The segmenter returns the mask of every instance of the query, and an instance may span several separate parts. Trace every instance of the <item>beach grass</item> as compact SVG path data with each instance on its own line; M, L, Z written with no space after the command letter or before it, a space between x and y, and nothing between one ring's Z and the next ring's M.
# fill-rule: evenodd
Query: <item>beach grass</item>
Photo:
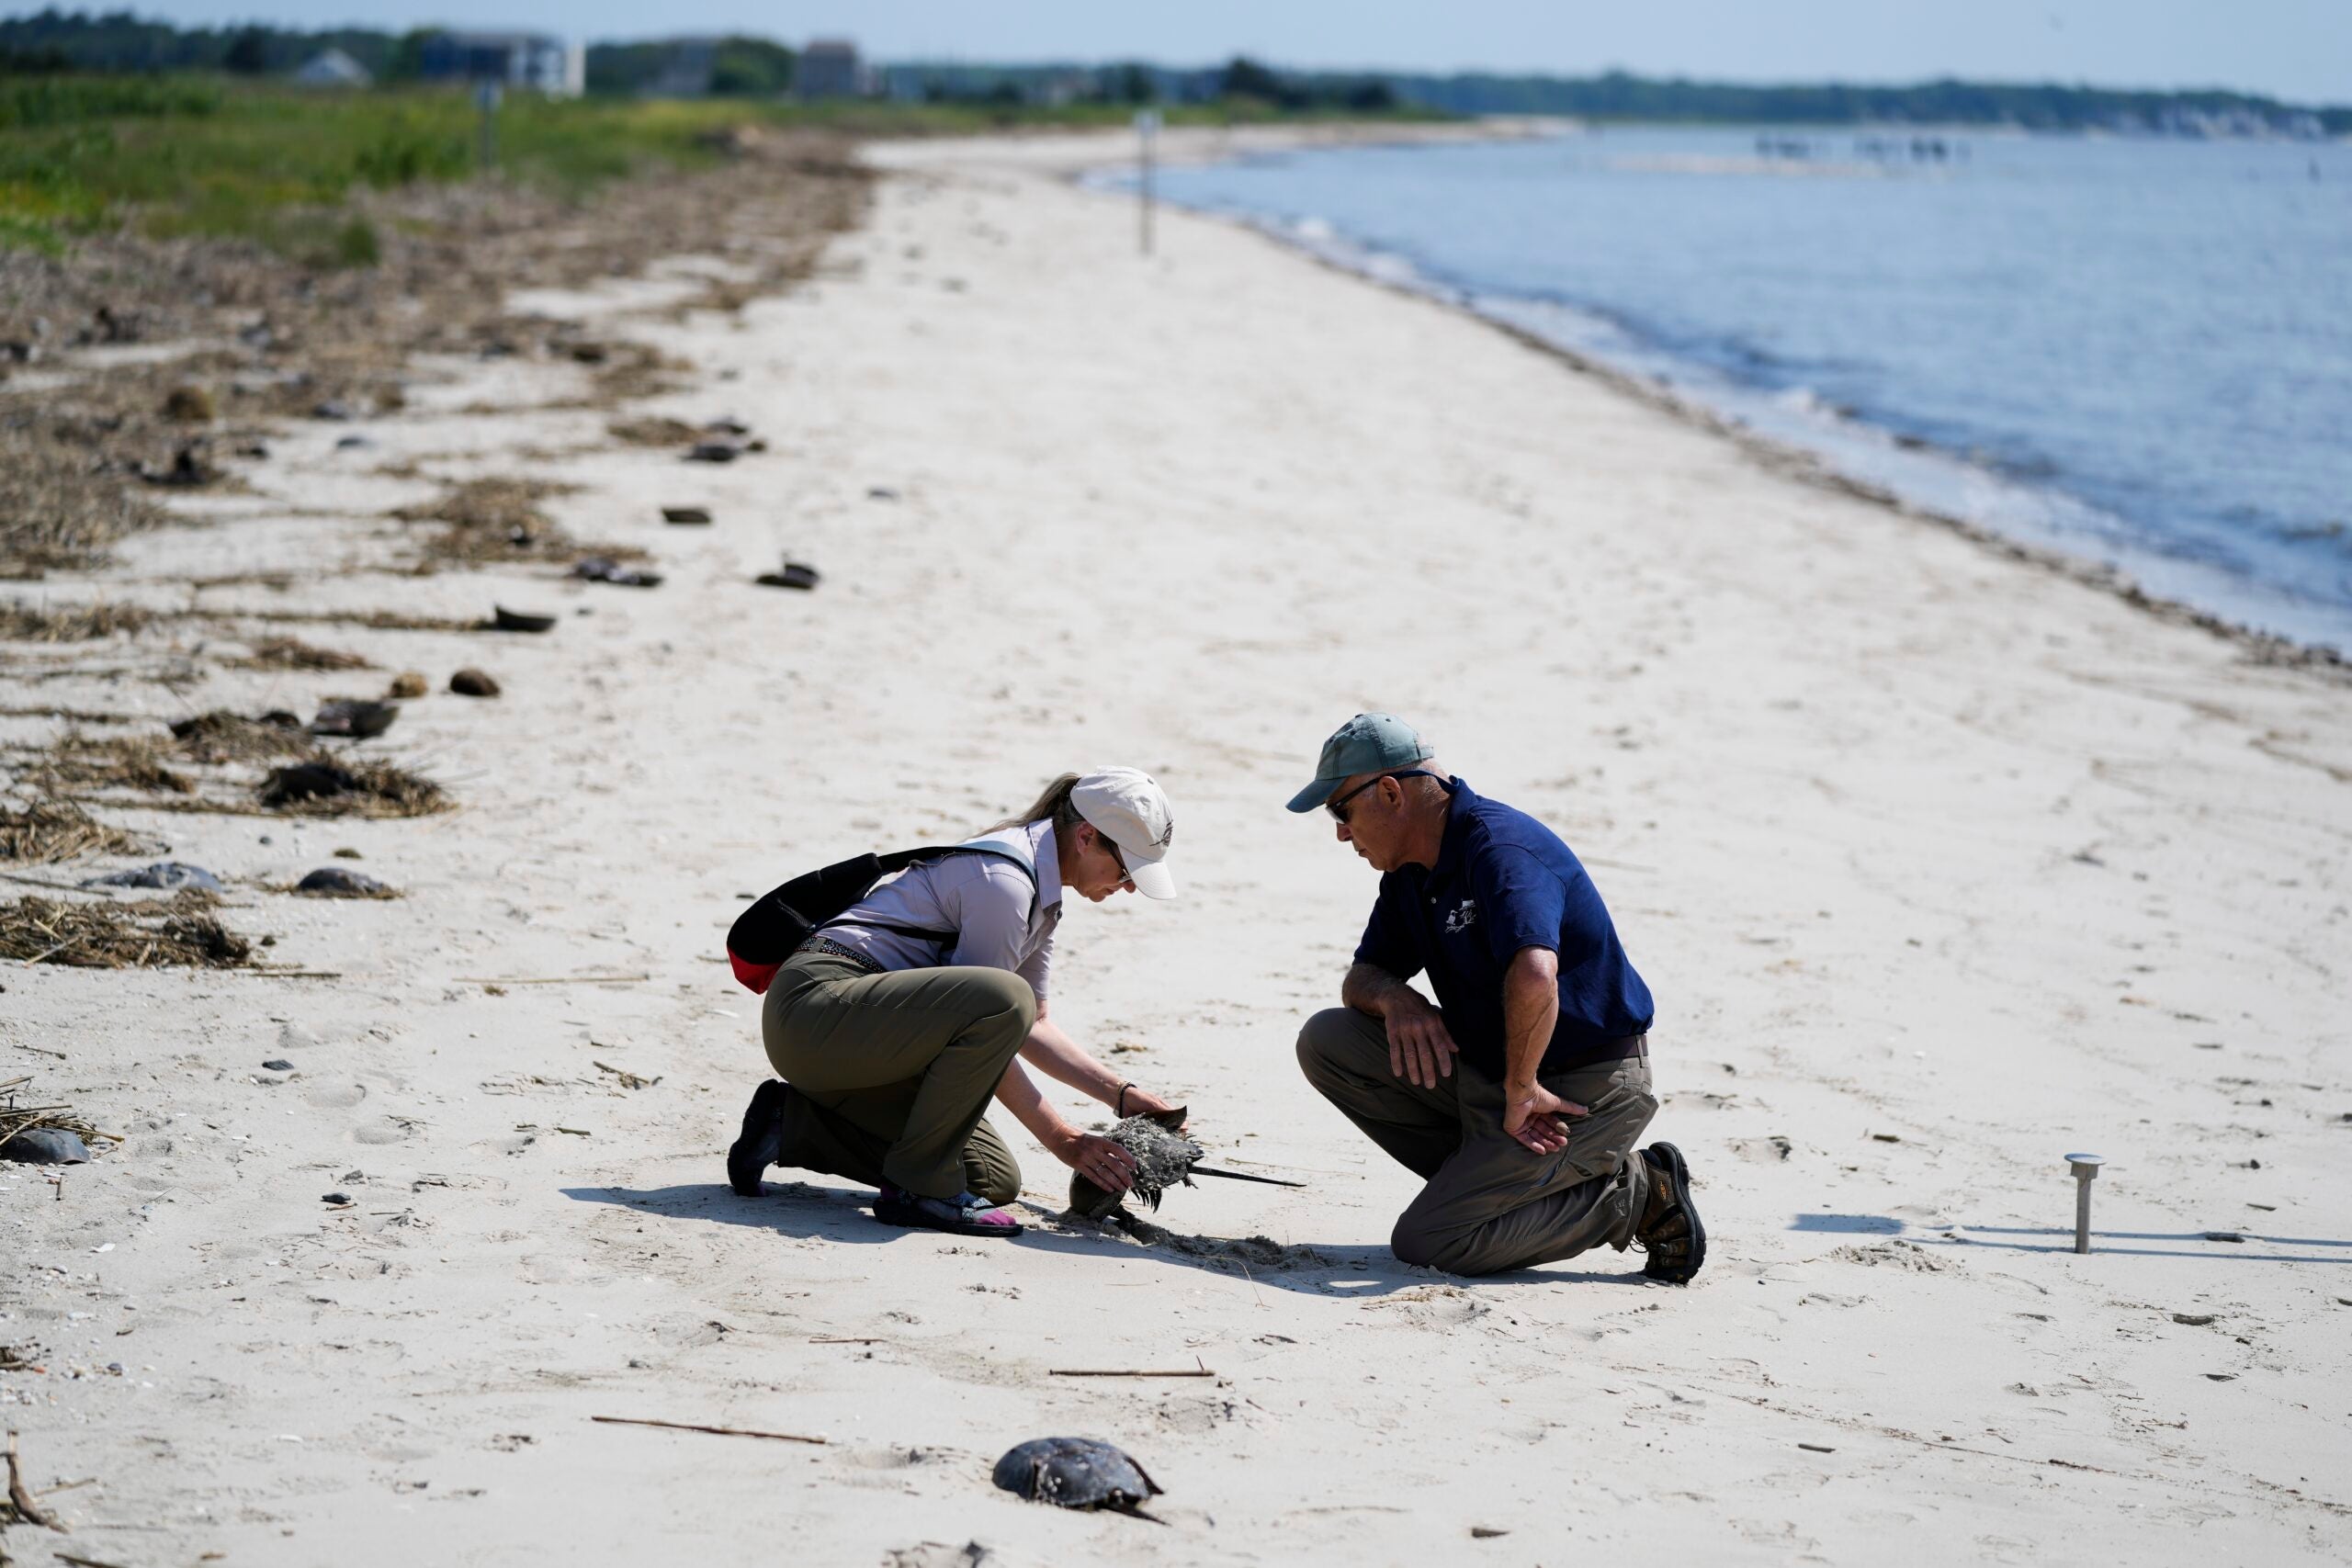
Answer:
M467 89L411 86L334 94L193 76L0 78L0 244L57 254L75 236L127 225L152 240L198 236L251 240L322 269L373 265L381 243L371 220L348 207L355 194L471 178L484 168L481 118ZM729 157L729 138L742 130L821 131L855 137L953 135L1017 127L1079 128L1122 124L1133 111L1118 105L1008 106L845 101L805 104L733 99L554 98L510 93L494 115L495 169L502 178L571 199L631 175L712 166ZM1246 103L1170 108L1170 123L1236 123L1316 118Z

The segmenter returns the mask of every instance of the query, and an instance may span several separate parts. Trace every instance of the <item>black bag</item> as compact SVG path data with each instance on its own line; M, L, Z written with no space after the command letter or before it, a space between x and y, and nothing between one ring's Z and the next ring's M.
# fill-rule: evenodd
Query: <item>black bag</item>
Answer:
M1034 877L1034 870L1011 853L979 845L927 846L884 854L865 853L790 879L755 901L733 922L726 943L736 979L755 994L764 994L780 966L810 934L832 922L861 900L881 878L922 862L961 853L993 854L1020 865ZM954 942L958 933L875 923L875 928L933 941Z

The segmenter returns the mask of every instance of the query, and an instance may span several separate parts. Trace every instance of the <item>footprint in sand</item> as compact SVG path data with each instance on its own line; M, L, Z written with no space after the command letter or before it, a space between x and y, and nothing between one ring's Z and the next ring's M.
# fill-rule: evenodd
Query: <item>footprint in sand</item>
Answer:
M321 1110L345 1110L355 1108L367 1098L368 1090L362 1084L322 1085L311 1089L303 1095L307 1103Z
M375 1145L391 1145L406 1140L411 1134L410 1126L396 1120L388 1119L382 1122L368 1123L358 1128L354 1134L355 1140L362 1144Z

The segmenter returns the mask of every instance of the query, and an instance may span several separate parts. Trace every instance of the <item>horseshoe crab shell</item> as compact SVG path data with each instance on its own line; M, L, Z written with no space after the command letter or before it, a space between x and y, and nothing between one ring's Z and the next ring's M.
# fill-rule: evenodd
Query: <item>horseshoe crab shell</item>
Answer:
M1136 1514L1140 1505L1162 1491L1133 1459L1110 1444L1095 1439L1073 1438L1046 1438L1026 1441L1007 1451L994 1465L993 1484L1032 1500L1073 1509L1112 1509Z

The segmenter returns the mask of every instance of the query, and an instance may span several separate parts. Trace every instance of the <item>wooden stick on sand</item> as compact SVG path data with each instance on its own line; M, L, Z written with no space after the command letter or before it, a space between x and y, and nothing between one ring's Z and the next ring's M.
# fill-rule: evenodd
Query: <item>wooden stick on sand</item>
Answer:
M20 1467L17 1432L11 1429L6 1435L6 1452L8 1499L17 1517L24 1522L46 1528L60 1533L70 1533L63 1525L40 1506L23 1483Z
M596 1423L638 1426L704 1433L790 1441L820 1446L829 1444L829 1438L786 1433L656 1419L594 1416L590 1418Z
M523 986L572 984L619 984L643 982L650 979L649 974L639 973L610 975L582 975L525 977L459 977L458 984Z
M1091 1370L1050 1369L1048 1375L1083 1377L1145 1378L1213 1378L1218 1374L1204 1367L1197 1370Z

